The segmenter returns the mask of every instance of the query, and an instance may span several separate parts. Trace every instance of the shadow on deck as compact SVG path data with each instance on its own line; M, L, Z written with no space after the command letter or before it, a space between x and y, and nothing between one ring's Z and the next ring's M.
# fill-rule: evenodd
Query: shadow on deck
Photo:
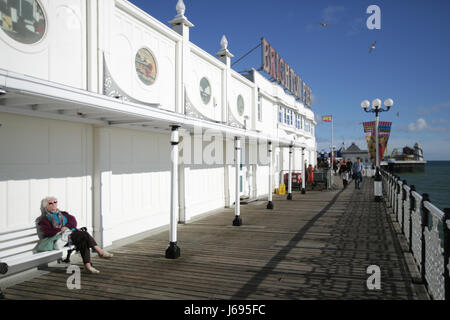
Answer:
M115 257L109 261L93 258L94 266L102 272L97 276L81 272L81 290L69 290L66 284L69 276L64 265L47 269L48 273L3 290L6 299L244 299L276 300L311 299L428 299L424 286L413 282L400 240L397 236L384 202L378 203L373 202L373 179L365 178L361 190L355 190L352 182L345 190L329 191L312 191L305 194L293 193L293 201L286 200L286 196L274 195L275 210L265 210L266 202L260 201L241 206L242 227L233 227L234 209L228 209L184 225L179 225L178 234L181 258L172 261L163 257L169 238L167 231L113 250ZM367 285L369 265L378 265L381 271L381 290L368 290Z

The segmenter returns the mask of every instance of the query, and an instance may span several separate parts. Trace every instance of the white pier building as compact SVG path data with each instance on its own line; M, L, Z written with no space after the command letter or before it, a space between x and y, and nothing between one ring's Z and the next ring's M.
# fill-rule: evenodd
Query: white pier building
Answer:
M231 69L233 39L217 38L217 55L207 53L189 40L189 34L208 25L195 25L188 20L183 2L179 1L169 22L161 22L126 0L0 0L0 232L31 226L40 214L40 200L48 195L57 196L59 208L76 216L79 226L86 226L102 246L110 246L119 241L170 225L170 243L176 244L176 222L187 223L193 218L219 208L234 207L236 215L245 225L245 217L240 217L239 204L235 206L236 200L243 196L271 200L271 193L283 182L282 175L290 170L301 171L303 164L316 165L315 121L308 95L299 98L289 93L277 82L269 80L254 68L246 77ZM268 158L269 143L273 151Z

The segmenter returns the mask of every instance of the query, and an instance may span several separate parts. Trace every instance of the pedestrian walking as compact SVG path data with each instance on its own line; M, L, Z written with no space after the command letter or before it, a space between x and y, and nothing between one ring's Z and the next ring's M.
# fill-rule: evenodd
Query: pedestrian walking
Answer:
M357 157L356 162L352 165L353 178L355 181L355 189L360 189L360 185L362 178L362 174L363 166L360 160L360 157Z

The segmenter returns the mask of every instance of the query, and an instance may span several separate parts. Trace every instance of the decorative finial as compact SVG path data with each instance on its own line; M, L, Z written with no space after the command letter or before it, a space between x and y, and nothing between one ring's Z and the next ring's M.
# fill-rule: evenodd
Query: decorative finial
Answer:
M184 3L183 0L178 0L176 7L176 10L179 16L184 16L184 15L186 8Z
M228 46L228 41L225 35L223 35L221 39L221 42L220 43L222 47L222 50L226 50Z

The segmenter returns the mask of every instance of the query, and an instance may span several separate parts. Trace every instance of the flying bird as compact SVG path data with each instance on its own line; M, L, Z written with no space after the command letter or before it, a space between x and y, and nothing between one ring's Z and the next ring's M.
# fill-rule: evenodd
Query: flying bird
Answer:
M326 27L330 24L325 23L321 23L319 24L323 27Z
M369 49L369 53L371 53L374 48L375 50L375 46L376 42L375 40L370 47Z

